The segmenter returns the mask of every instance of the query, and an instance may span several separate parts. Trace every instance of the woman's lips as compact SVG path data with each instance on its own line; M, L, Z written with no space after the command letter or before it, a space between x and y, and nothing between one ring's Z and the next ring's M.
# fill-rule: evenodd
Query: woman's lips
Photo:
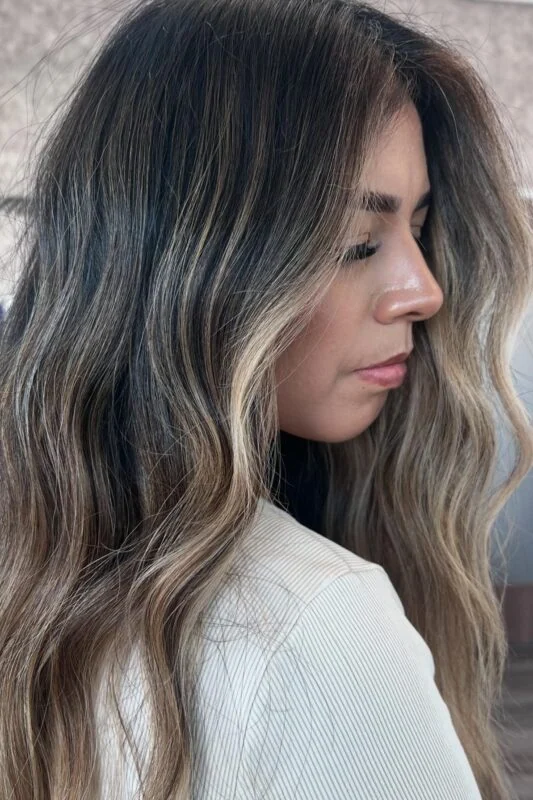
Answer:
M403 382L407 374L407 364L404 362L379 367L374 367L365 369L355 370L355 372L362 380L390 388L400 386Z

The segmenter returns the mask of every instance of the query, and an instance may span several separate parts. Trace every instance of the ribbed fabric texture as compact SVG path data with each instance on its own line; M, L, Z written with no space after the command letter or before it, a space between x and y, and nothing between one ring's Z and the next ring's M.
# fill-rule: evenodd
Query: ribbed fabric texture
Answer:
M481 800L481 795L447 708L434 681L434 660L427 644L407 618L401 601L382 566L367 561L306 527L271 502L261 500L251 532L242 545L232 578L210 607L205 632L205 649L196 689L193 725L194 800L456 800ZM141 751L146 750L150 729L140 673L134 661L129 672L124 708ZM127 786L122 794L112 788L112 774L121 762L114 744L107 738L103 750L106 767L106 800L132 800L139 797L132 762L127 765Z

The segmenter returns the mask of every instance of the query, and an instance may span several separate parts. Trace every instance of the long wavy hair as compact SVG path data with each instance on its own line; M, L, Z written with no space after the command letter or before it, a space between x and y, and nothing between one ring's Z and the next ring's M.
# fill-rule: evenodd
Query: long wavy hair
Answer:
M7 800L103 798L95 702L97 689L138 642L148 678L155 742L142 796L155 800L190 798L195 754L191 736L194 679L202 651L202 621L231 569L239 546L250 531L260 498L271 498L279 436L274 365L306 324L337 274L347 268L342 255L361 200L360 175L378 137L408 101L414 102L422 122L433 201L422 236L428 264L444 293L444 305L434 317L413 326L414 353L407 381L388 398L378 418L361 435L341 443L311 442L327 464L327 492L322 521L324 535L387 570L409 618L434 653L436 680L485 800L510 798L512 791L498 737L499 709L508 643L490 568L491 534L497 514L533 465L533 431L511 380L509 352L533 291L531 228L520 190L520 161L494 99L464 55L437 37L352 0L159 0L127 9L58 112L33 172L28 215L20 246L22 268L1 334L0 479L0 795ZM498 426L506 423L515 442L516 460L505 481L495 486Z

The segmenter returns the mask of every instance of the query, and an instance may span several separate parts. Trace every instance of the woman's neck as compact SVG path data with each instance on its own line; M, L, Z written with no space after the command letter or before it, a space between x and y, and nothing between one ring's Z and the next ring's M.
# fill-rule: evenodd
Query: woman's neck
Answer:
M281 459L276 460L275 481L273 489L273 502L285 510L299 522L321 534L321 519L325 500L326 478L322 459L318 457L314 443L308 440L280 430L278 439L278 443Z

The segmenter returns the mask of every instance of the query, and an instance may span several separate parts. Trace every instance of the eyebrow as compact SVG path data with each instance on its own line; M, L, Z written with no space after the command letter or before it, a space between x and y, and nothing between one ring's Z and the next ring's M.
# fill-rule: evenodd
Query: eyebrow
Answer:
M400 210L402 202L401 198L397 196L384 193L369 191L363 195L362 209L368 211L375 213L396 213ZM432 192L429 190L421 196L413 212L418 211L430 205L432 198Z

